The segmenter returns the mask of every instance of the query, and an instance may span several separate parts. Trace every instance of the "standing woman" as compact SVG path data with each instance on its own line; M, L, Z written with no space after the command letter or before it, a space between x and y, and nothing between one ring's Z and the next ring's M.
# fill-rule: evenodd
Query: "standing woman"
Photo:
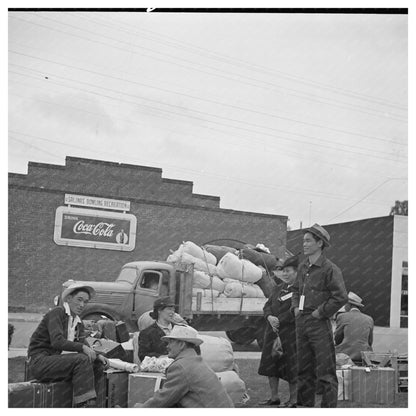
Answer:
M289 385L290 396L288 401L279 407L296 407L297 356L296 355L296 329L294 316L290 310L291 306L292 286L296 279L297 274L298 260L297 256L286 259L282 266L282 271L278 276L282 281L273 290L263 309L265 318L268 322L266 328L261 358L258 373L268 377L271 392L271 396L269 399L259 403L265 405L280 405L280 400L278 396L279 379L281 378L287 381ZM272 349L274 341L277 337L277 333L279 333L282 345L283 353L282 357L276 360L272 356Z

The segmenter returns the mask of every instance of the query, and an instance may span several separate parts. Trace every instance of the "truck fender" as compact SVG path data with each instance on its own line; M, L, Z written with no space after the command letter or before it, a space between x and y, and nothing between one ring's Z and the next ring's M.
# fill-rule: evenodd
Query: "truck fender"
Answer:
M110 305L96 303L92 305L87 305L81 315L81 319L91 319L96 320L101 318L101 314L115 321L121 320L120 314L113 308Z

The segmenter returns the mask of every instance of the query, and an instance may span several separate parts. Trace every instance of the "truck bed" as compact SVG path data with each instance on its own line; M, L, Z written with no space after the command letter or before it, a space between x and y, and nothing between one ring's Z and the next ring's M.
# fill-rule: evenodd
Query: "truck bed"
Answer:
M224 314L240 314L259 315L263 315L263 307L268 298L251 298L245 297L241 298L217 297L212 298L209 296L194 296L192 299L192 308L191 306L192 313L201 314L211 314L215 313Z

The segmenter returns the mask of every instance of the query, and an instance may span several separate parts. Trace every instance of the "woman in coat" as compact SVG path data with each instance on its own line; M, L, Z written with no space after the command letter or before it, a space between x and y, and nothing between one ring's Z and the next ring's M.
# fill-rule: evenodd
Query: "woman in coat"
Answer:
M280 400L278 396L279 379L283 379L289 383L290 396L288 401L281 405L281 407L296 407L296 391L297 369L296 342L296 329L294 316L290 310L292 293L291 287L295 280L297 275L298 258L295 256L288 259L283 263L279 277L282 281L273 290L263 309L265 318L267 321L261 358L258 373L268 377L271 393L271 398L260 403L264 405L280 405ZM283 352L282 357L276 360L271 356L273 344L278 334L281 340Z

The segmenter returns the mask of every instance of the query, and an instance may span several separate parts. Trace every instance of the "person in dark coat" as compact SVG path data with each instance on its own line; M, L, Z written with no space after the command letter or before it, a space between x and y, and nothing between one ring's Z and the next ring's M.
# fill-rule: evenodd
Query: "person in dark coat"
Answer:
M280 405L280 400L278 396L279 379L283 379L289 383L290 396L288 401L284 403L281 407L296 407L296 391L297 369L296 342L296 332L295 319L291 311L292 285L296 279L297 274L298 258L296 256L288 258L283 264L279 276L282 281L273 290L263 309L265 318L268 322L264 337L264 341L258 373L268 377L271 393L271 397L259 404L268 405ZM281 340L283 352L282 357L276 360L271 356L273 344L278 334Z

